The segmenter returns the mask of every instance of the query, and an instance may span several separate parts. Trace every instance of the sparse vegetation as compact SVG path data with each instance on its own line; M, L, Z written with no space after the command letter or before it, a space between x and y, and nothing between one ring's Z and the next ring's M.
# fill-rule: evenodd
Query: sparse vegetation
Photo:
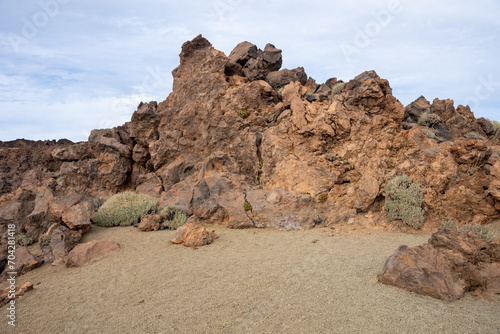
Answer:
M440 122L441 122L441 118L436 114L429 112L424 112L419 118L417 122L418 125L425 126L429 127Z
M284 87L279 88L276 92L277 92L277 96L279 100L282 100L283 96L282 96L284 89Z
M129 226L138 222L145 216L155 211L158 200L149 196L135 193L133 192L124 192L113 196L105 202L91 220L97 225L109 227L112 226Z
M333 87L332 88L332 92L331 94L332 98L341 93L342 92L345 85L345 83L341 82L343 83L338 83Z
M495 130L496 130L500 129L500 122L499 122L495 120L489 120Z
M325 156L326 160L330 162L334 162L336 159L334 155L329 153L326 153Z
M475 132L469 132L465 134L464 137L469 138L479 138L480 136Z
M475 234L477 236L483 239L490 240L493 238L493 234L490 232L488 226L481 225L477 224L473 225L469 224L465 224L464 226L460 227L458 227L458 223L455 222L451 220L443 220L440 229L449 228L455 228L460 231L471 232Z
M250 211L254 210L253 209L252 206L249 202L245 201L243 205L243 208L245 212Z
M386 200L384 208L388 211L388 221L401 220L406 224L414 228L419 228L423 225L424 219L424 212L422 208L423 202L423 196L420 184L415 184L411 178L405 175L394 178L394 179L387 183L385 188Z
M250 111L247 109L240 109L238 112L238 116L243 119L245 119L249 117L250 115Z
M328 198L328 194L326 193L321 193L320 195L319 193L318 200L321 204L322 203L326 202Z
M50 244L51 240L51 236L49 235L42 235L39 239L39 244L41 248L42 248Z
M162 210L161 215L165 220L166 221L162 224L166 227L170 229L176 229L185 224L187 220L188 219L186 214L182 209L180 206L167 206Z
M16 243L22 246L28 246L32 244L34 239L26 235L20 235L15 239Z

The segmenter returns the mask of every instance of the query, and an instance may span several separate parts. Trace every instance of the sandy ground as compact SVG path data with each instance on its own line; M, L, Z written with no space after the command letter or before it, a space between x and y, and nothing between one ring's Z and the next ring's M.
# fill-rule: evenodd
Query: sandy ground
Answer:
M25 333L34 334L59 333L343 333L500 333L500 302L476 300L469 294L459 301L448 303L380 284L374 281L388 257L401 244L413 246L425 243L429 236L392 233L378 230L363 231L362 235L337 235L330 237L321 228L307 231L234 230L212 225L220 237L214 244L194 250L169 243L174 231L142 232L132 227L95 228L85 236L84 241L110 239L117 241L121 246L120 252L81 268L66 268L62 266L45 266L18 278L18 282L32 281L36 288L17 300L17 325L15 330L8 326L5 307L1 309L0 333Z

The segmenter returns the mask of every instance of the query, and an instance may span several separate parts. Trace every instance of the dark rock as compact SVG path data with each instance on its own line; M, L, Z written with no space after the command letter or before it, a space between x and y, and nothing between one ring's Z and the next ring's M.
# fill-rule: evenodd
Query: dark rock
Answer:
M285 69L278 71L271 72L267 75L265 80L275 89L281 88L294 81L299 81L303 86L307 81L307 76L302 67L297 68L292 70Z
M496 130L495 129L492 124L489 120L481 117L482 118L477 119L477 121L483 130L486 134L486 135L490 136L494 135Z

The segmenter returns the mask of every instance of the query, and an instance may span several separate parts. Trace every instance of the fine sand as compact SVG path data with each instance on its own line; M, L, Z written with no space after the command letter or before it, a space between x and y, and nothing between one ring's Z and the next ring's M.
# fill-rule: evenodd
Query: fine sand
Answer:
M218 226L211 226L220 236L214 243L196 250L169 243L174 231L142 232L133 227L93 228L82 241L113 239L121 245L120 252L81 268L47 265L18 278L18 283L29 281L36 284L34 290L16 300L16 330L7 325L7 310L3 306L0 321L0 333L54 334L61 333L109 334L116 333L454 333L500 333L500 302L476 300L469 294L459 301L448 303L377 283L375 279L388 258L400 244L413 246L425 243L429 236L394 233L377 230L363 230L358 235L336 234L331 238L322 228L305 231L233 230Z

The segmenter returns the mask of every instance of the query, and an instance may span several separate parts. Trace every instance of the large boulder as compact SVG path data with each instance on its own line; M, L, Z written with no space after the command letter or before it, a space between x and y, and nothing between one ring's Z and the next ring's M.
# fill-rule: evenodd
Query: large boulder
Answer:
M85 265L99 260L104 257L117 252L120 248L119 244L113 241L109 240L102 240L100 241L91 241L83 244L79 244L70 251L67 257L66 266L71 267L80 267Z
M275 89L281 88L285 86L291 82L298 81L303 85L307 82L307 75L305 72L303 67L299 67L292 70L287 69L271 72L266 76L265 80Z
M408 290L419 294L426 295L449 302L461 298L466 292L486 288L485 284L488 280L484 280L481 274L483 263L495 262L499 264L500 260L496 251L496 246L498 239L494 242L490 242L470 232L461 231L456 228L445 228L431 236L427 244L415 247L400 246L387 260L381 274L378 277L379 282ZM497 274L493 272L490 276L490 282L492 291L495 286L493 282Z
M74 248L78 243L81 239L82 235L82 230L71 230L64 226L60 225L52 229L48 235L50 238L50 242L42 247L44 254L44 262L49 263L60 264L64 262L70 250Z

